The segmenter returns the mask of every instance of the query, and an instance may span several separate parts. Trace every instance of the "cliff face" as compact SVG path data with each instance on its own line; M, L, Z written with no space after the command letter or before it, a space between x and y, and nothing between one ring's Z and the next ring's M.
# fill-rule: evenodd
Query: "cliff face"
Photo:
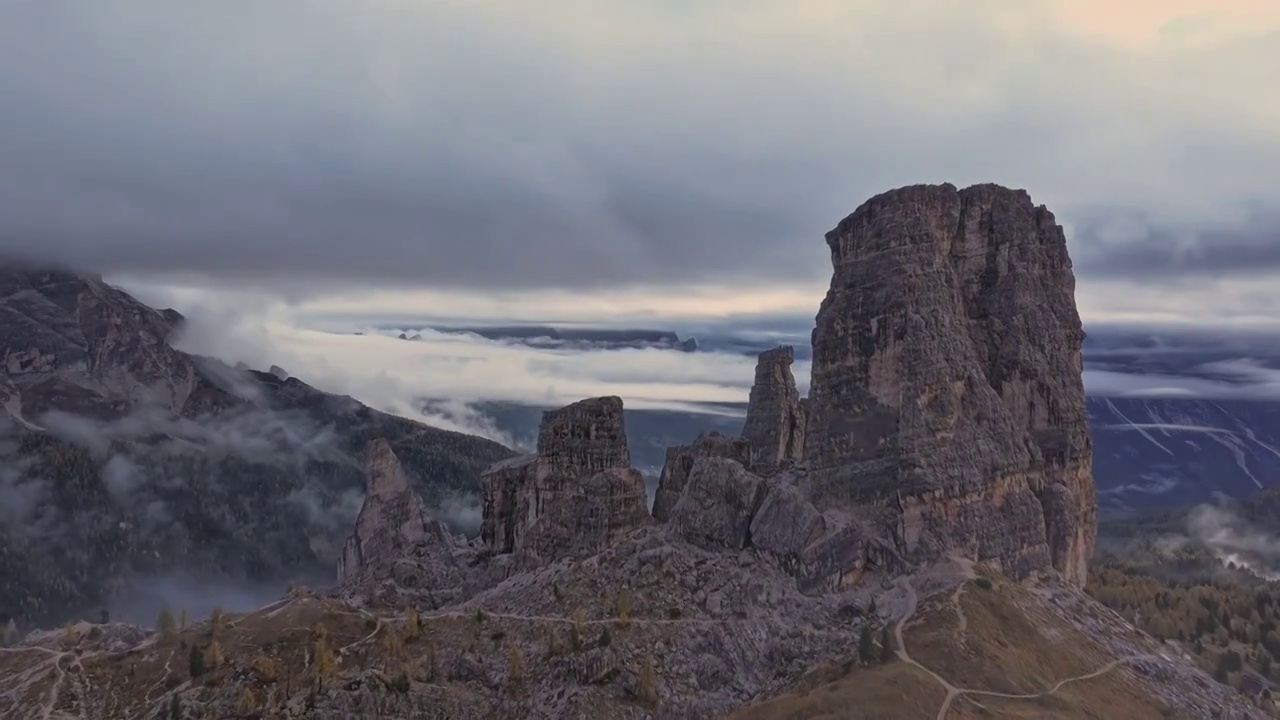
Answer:
M1095 502L1081 372L1083 333L1074 301L1074 281L1063 232L1047 209L1033 205L1027 193L987 184L964 189L941 185L905 187L871 198L827 235L834 268L831 286L817 316L805 452L811 472L810 487L816 501L841 504L887 501L897 506L899 539L906 551L936 554L954 550L1001 565L1016 576L1051 564L1074 582L1083 583L1096 532Z
M781 346L758 354L753 386L750 392L747 415L741 437L728 437L715 433L702 435L690 444L668 448L653 507L653 516L660 521L667 521L685 489L695 464L700 459L722 458L734 461L749 469L768 475L801 460L803 454L806 412L799 394L791 368L794 361L794 349L789 346Z
M483 476L484 505L481 538L497 553L520 553L545 559L602 549L629 531L650 522L642 474L630 466L630 455L624 430L621 398L604 397L586 400L544 413L535 455L512 459L490 468Z

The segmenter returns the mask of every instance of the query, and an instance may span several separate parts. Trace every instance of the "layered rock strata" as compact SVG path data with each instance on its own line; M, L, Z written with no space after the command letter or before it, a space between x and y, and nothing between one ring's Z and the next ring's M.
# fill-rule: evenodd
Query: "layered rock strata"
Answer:
M643 476L630 465L630 453L626 441L621 399L615 396L585 400L544 414L535 454L493 465L483 476L484 502L481 538L496 553L518 553L542 559L599 551L632 530L650 522Z
M954 551L996 563L1015 576L1051 565L1081 584L1096 532L1095 503L1081 373L1083 332L1074 301L1074 280L1062 230L1046 207L1034 205L1026 192L986 184L959 190L949 185L903 187L868 200L826 236L834 267L833 281L818 313L812 338L814 355L804 452L811 471L808 486L818 504L890 503L898 512L896 539L905 551L933 555Z

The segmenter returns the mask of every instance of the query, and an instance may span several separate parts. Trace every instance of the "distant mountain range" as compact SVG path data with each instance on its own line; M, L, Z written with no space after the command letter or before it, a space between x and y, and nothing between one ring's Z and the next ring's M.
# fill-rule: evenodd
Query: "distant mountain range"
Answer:
M690 352L696 352L699 348L697 340L692 337L682 340L676 332L657 330L592 328L562 328L540 325L512 325L508 326L475 326L469 327L437 326L429 328L444 334L469 334L492 340L512 342L533 347L587 350L607 350L629 348L649 348ZM419 333L401 332L398 337L403 340L417 341L423 339Z

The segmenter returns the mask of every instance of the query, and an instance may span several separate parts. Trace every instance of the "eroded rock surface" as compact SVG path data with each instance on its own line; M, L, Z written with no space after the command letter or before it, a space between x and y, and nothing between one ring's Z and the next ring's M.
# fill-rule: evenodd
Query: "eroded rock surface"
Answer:
M1074 281L1063 232L1051 213L1023 192L986 184L959 190L949 184L900 188L870 199L826 235L834 266L833 282L817 316L805 455L811 469L811 488L817 503L895 502L901 513L899 533L905 550L933 556L951 549L999 564L1016 577L1050 564L1081 584L1096 532L1095 503L1081 374L1083 333L1074 301Z
M726 458L703 457L695 461L688 475L687 482L671 513L668 524L684 538L696 544L714 544L739 550L750 544L752 520L761 501L764 481L746 470L742 464Z
M380 562L388 562L405 553L407 547L426 538L425 511L419 498L412 492L399 462L388 443L381 438L370 443L366 455L367 491L353 533L345 544L338 566L338 581L345 581L375 566Z
M728 458L746 466L752 464L753 446L745 439L724 436L714 432L699 436L694 442L687 445L668 448L655 497L652 514L656 520L664 522L670 519L672 511L679 500L688 482L689 475L696 461L701 458Z
M425 607L435 607L459 595L464 581L460 563L468 549L462 537L454 538L442 522L429 517L421 500L414 492L396 455L384 439L375 439L367 447L365 468L367 481L366 494L353 531L343 548L337 567L337 578L346 595L377 604L391 606L409 603Z
M759 354L742 437L755 448L754 461L763 464L776 464L787 461L797 461L802 458L804 445L805 417L791 366L794 361L794 349L790 346L781 346Z
M789 346L781 346L759 354L742 437L727 437L714 432L700 436L691 444L669 448L660 477L653 508L653 516L660 521L668 520L685 487L694 464L699 458L725 458L736 461L752 471L765 475L778 471L780 467L799 461L803 452L805 417L804 404L799 395L791 368L794 361L794 349Z
M535 455L512 459L491 467L484 475L484 514L481 539L497 553L520 553L544 559L601 550L631 530L650 522L643 478L631 465L625 433L621 399L615 396L590 399L544 413Z

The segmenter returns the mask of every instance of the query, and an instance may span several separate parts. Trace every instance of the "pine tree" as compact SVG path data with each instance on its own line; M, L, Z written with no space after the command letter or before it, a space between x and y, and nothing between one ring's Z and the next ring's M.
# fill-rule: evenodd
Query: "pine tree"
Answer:
M217 639L213 639L206 648L205 653L205 666L210 669L216 669L222 665L224 658L223 652L220 644Z
M869 624L864 624L860 633L858 648L858 654L860 662L864 664L870 664L875 660L874 637L873 632Z
M193 643L190 649L188 661L189 665L189 674L192 679L197 678L203 675L206 669L204 653L197 644Z
M6 647L15 643L18 638L18 630L14 619L10 618L0 631L0 646Z
M250 715L258 711L259 707L259 703L257 698L250 687L245 686L237 704L237 712L242 715Z
M317 685L321 687L335 676L337 671L337 659L334 653L329 647L326 634L322 626L317 628L316 636L313 648Z
M167 640L172 638L176 632L176 624L172 613L167 607L160 612L157 622L157 629L163 638Z
M517 687L523 687L526 676L524 657L522 652L517 644L513 643L509 647L508 654L510 677L513 684Z
M421 633L421 620L419 615L415 608L410 607L406 612L405 619L405 639L410 642L419 638Z
M625 630L630 626L632 614L632 602L630 594L624 590L617 598L617 614L619 626L621 629Z
M572 617L571 634L571 638L573 649L577 650L581 648L583 643L585 632L586 623L585 614L582 609L576 609Z
M880 655L879 659L881 664L887 664L895 657L893 636L888 625L882 629L880 640Z

